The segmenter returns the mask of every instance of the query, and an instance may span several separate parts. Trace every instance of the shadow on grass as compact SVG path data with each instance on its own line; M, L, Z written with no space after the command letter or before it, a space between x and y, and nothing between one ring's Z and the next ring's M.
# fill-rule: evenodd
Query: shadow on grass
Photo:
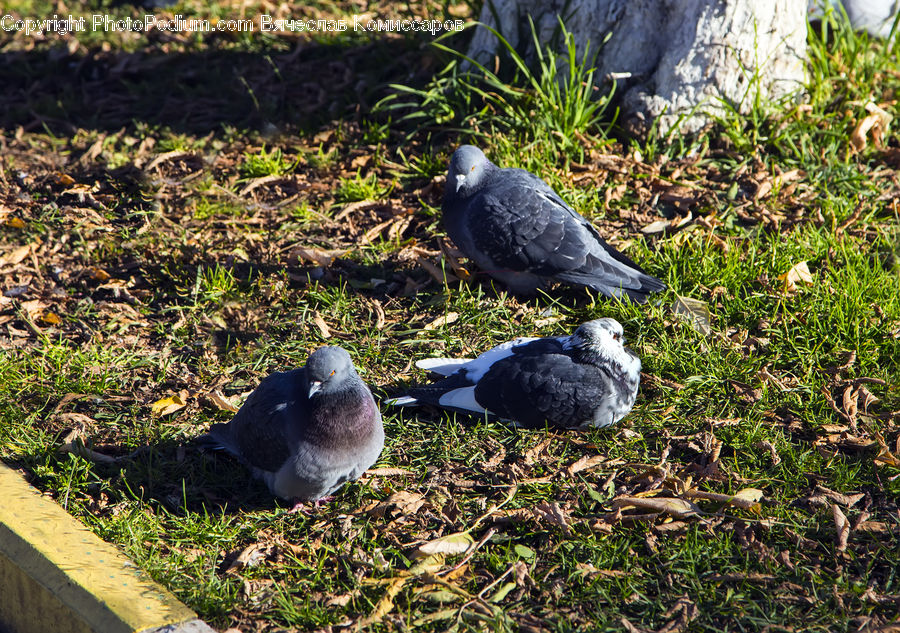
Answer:
M256 52L222 48L215 40L205 42L203 50L169 53L160 50L165 44L153 43L136 52L93 50L71 54L65 47L0 52L0 128L13 131L21 125L27 132L46 128L55 133L68 134L80 128L114 131L138 124L168 127L176 133L202 135L221 130L225 126L267 130L289 125L310 131L330 120L369 110L389 81L407 78L421 56L420 41L395 37L362 42L335 39L334 44L303 40L290 50L267 48L264 42Z

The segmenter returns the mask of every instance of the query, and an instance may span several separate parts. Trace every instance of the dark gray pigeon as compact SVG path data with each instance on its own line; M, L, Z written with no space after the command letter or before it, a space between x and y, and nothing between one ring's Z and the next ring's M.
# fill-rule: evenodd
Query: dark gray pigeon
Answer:
M451 159L442 206L444 222L449 235L462 252L488 274L505 283L513 293L532 293L548 279L588 287L608 297L620 297L624 294L640 303L646 302L648 293L664 289L663 282L644 273L639 266L607 244L592 225L562 200L543 180L523 169L499 167L488 160L481 150L471 145L464 145L457 149Z
M318 349L309 356L305 367L291 371L274 373L266 377L228 424L214 424L201 440L228 451L250 467L255 475L265 481L272 493L285 499L297 501L296 510L305 501L316 501L332 494L347 481L355 480L376 461L383 448L384 434L380 412L369 390L357 374L349 354L343 348L326 346Z
M406 395L385 402L394 405L431 405L451 410L503 419L527 428L542 427L546 424L567 428L603 427L616 423L632 409L639 384L641 364L637 356L626 347L622 326L614 319L602 318L581 324L570 337L520 338L499 345L472 360L435 358L418 361L417 366L446 377L437 382L410 390Z

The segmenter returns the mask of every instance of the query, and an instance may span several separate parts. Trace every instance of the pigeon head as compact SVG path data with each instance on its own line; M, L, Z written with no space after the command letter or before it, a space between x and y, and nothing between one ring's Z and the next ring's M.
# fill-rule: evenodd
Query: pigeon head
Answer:
M581 341L582 345L591 346L614 347L623 347L625 343L624 331L622 325L614 319L610 318L602 318L590 321L584 323L576 329L575 334Z
M601 318L583 323L577 328L571 338L571 346L580 350L586 354L617 363L627 371L640 371L640 362L636 355L624 346L626 342L622 325L613 318Z
M319 393L326 393L340 389L343 382L348 378L356 374L350 355L342 347L332 346L323 346L313 352L308 358L306 366L306 374L309 387L309 398Z
M469 145L463 145L456 150L452 156L447 177L447 188L458 196L465 197L479 189L487 172L493 165L479 148Z

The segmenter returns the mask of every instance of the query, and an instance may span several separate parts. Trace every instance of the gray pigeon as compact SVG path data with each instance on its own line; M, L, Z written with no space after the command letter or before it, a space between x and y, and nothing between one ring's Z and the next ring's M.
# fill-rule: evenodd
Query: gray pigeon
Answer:
M481 150L471 145L464 145L457 149L451 159L442 206L444 221L448 234L465 255L491 276L503 282L515 293L532 293L548 279L588 287L608 297L620 297L624 294L640 303L646 302L648 293L661 290L666 286L660 280L646 274L632 261L608 245L591 224L568 205L542 180L526 170L515 168L500 168L487 159Z
M890 37L894 22L900 12L900 0L809 0L808 6L811 18L822 18L828 11L827 6L831 3L840 18L840 4L844 9L851 26L857 30L866 30L870 35L883 38Z
M272 493L287 500L297 500L296 511L306 501L317 501L332 494L347 481L356 479L375 462L383 449L384 437L381 415L370 391L357 374L349 354L342 348L325 346L310 354L305 367L285 372L276 372L266 377L228 424L214 424L201 440L226 450L250 467L255 475L265 481Z
M538 338L523 337L499 345L472 360L435 358L418 361L417 366L446 377L436 383L411 389L407 395L386 401L394 405L416 405L427 404L451 410L503 419L527 428L542 427L546 424L567 428L603 427L616 423L632 409L639 384L641 364L639 358L626 347L622 326L614 319L602 318L581 324L571 336Z

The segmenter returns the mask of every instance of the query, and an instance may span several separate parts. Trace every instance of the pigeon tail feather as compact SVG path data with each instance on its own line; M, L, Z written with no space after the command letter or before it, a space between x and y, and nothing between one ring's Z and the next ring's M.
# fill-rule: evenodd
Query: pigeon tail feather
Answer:
M406 395L407 396L401 396L384 400L384 404L391 406L399 406L416 405L420 402L414 397Z
M454 358L427 358L419 360L415 363L417 367L443 376L448 376L456 372L464 365L473 359L463 358L456 359Z

